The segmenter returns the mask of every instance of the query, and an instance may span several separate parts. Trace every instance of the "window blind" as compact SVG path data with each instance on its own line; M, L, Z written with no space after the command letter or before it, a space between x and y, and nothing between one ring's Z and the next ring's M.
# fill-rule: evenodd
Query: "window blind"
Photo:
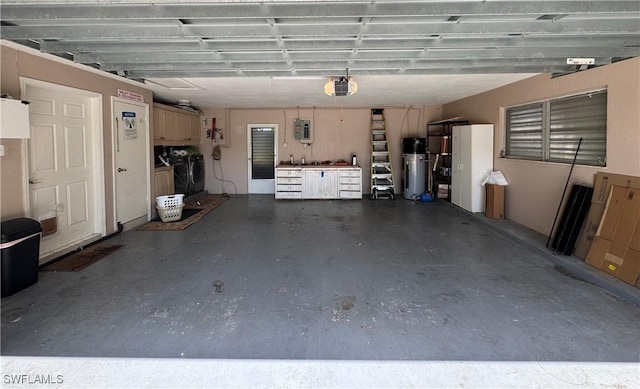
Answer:
M505 110L506 133L505 156L512 158L537 160L566 163L572 163L578 143L582 137L581 149L576 159L576 163L583 165L606 166L607 118L607 92L604 90L591 92L553 100L548 100L516 107L510 107Z
M543 103L536 103L523 106L508 108L506 111L507 130L506 149L506 155L516 157L541 160L543 147Z
M251 138L252 152L251 159L252 167L252 179L272 179L275 177L274 160L274 130L271 128L252 128Z
M606 166L606 135L607 113L607 92L603 91L550 101L549 134L549 161L571 162L574 157L576 148L580 138L583 140L575 163L586 165Z

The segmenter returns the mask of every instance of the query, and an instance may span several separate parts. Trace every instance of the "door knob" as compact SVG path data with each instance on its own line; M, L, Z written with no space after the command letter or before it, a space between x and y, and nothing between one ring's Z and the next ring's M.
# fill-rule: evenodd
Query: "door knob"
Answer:
M119 172L123 172L128 170L124 168L123 168L118 168L117 171Z
M39 180L38 180L30 179L29 182L29 184L38 184L43 182Z

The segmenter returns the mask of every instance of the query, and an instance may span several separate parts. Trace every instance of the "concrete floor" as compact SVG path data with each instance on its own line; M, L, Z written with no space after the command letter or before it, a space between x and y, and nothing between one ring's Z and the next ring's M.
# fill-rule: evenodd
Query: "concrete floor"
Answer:
M602 287L567 275L535 247L540 236L512 238L498 229L511 225L488 222L444 202L418 203L405 200L321 201L277 201L267 195L235 196L186 230L162 232L128 231L109 240L126 246L78 273L40 273L39 283L2 301L2 343L3 367L7 368L7 356L70 357L263 359L267 360L448 361L624 362L631 363L633 378L640 359L640 308ZM215 293L214 281L224 281L223 293ZM637 298L637 289L629 287L625 291Z

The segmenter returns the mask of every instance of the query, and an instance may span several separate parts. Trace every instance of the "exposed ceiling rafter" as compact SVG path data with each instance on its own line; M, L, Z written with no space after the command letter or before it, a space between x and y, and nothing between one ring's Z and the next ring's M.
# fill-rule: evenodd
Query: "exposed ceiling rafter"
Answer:
M149 78L192 78L314 76L340 75L341 69L348 68L353 76L423 75L572 73L577 68L566 63L566 57L593 58L594 66L602 66L622 59L640 56L640 4L637 0L567 1L452 1L324 0L306 1L282 0L260 1L194 0L190 1L162 0L147 1L139 0L3 0L0 33L3 38L92 67L137 80Z

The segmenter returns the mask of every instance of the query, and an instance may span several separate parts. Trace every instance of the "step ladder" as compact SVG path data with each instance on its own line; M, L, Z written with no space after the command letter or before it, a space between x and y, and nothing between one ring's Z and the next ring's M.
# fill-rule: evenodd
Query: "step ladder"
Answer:
M393 179L392 166L386 133L384 113L384 109L377 108L371 110L371 141L372 145L371 152L371 191L372 199L379 199L383 198L390 199L394 199L394 183Z

